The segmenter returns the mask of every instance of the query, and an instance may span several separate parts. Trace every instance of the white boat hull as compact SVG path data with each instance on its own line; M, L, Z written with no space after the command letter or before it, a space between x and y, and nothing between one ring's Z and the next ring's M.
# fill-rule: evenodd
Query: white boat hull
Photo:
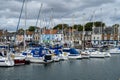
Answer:
M42 63L40 64L45 63L49 63L53 61L54 60L47 60L45 61L43 57L27 57L26 60L28 60L32 63Z
M105 54L101 52L97 51L93 52L91 52L90 55L91 58L105 58Z
M82 59L82 56L80 55L70 55L72 54L68 55L68 59Z
M6 58L1 58L0 61L0 66L3 67L9 67L14 66L14 60Z
M70 53L66 53L62 52L64 53L60 54L59 58L60 56L60 60L68 60L68 54Z
M58 62L60 61L60 57L58 56L54 56L52 57L53 61Z
M120 50L116 48L112 49L111 49L108 51L112 54L120 54Z

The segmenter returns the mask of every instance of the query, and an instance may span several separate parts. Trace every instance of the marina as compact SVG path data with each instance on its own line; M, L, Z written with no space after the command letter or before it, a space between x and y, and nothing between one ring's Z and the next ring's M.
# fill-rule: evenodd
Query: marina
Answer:
M120 3L120 0L101 1L91 0L92 1L72 0L66 1L62 0L57 2L54 0L50 1L40 0L1 0L0 3L0 80L120 80L120 23L119 25L120 20L119 15L120 12L118 4Z

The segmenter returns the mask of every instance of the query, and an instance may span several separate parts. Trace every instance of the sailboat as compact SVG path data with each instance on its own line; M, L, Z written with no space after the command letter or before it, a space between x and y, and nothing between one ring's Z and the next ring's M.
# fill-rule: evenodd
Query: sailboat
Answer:
M50 54L49 49L48 49L41 47L37 47L39 48L34 48L30 49L23 53L23 55L27 56L26 57L26 60L28 60L33 63L40 63L45 64L49 63L53 61L52 58L52 54Z
M82 55L81 57L80 51L79 53L75 48L70 48L69 50L70 54L68 54L68 59L82 59Z
M15 65L22 65L26 63L25 57L26 58L24 55L23 56L21 52L16 52L12 54L14 61ZM20 21L22 14L25 3L25 0L23 0L23 2L20 14L17 26L16 33L18 30L18 29ZM16 41L16 34L15 36L15 40L13 41Z
M0 52L0 67L10 67L14 66L14 61L11 56L11 53L4 49L1 51Z

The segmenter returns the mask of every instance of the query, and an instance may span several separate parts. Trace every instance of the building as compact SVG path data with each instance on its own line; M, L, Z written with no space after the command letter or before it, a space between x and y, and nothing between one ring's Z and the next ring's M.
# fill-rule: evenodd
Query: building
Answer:
M60 31L56 30L53 30L48 29L44 30L40 37L41 37L40 40L41 42L48 43L61 43L63 39L63 35L64 36Z

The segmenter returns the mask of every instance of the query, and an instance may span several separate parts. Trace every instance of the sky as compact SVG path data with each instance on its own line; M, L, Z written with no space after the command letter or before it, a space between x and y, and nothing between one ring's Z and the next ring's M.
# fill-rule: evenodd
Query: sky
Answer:
M120 4L120 0L25 0L25 5L24 3L22 14L20 19L20 23L18 27L18 29L23 28L23 29L27 29L30 26L36 26L39 10L40 10L39 18L38 21L37 26L39 27L43 27L45 26L49 28L61 23L65 23L70 25L79 24L85 24L86 22L93 21L100 21L105 22L107 26L111 26L114 24L120 24ZM20 14L20 12L22 8L23 0L0 0L0 29L6 29L9 31L16 31Z

